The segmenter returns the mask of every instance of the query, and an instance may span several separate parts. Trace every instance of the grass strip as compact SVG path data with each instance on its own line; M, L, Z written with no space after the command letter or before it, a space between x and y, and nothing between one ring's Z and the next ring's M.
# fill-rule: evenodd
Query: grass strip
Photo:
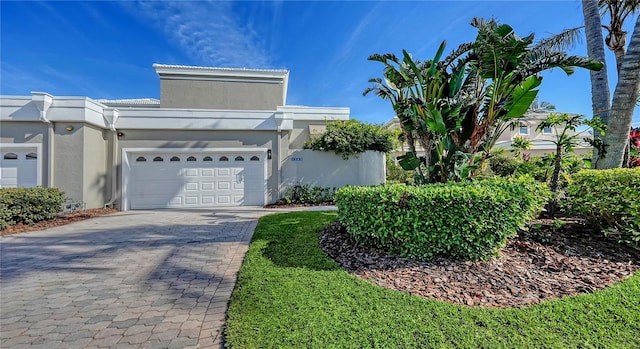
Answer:
M239 275L237 284L231 298L225 335L227 348L640 348L640 273L616 285L594 293L560 299L521 309L486 309L465 307L417 297L373 285L348 274L322 252L318 244L318 232L337 217L335 212L294 212L265 216L260 220Z

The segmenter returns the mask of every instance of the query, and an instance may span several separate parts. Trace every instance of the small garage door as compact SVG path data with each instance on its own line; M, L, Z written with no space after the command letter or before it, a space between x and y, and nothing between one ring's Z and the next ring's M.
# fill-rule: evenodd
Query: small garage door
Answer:
M36 148L19 148L15 149L3 147L1 152L0 163L0 188L35 187L38 185L38 162Z
M133 153L128 156L131 169L127 194L131 209L210 207L224 206L263 205L266 191L265 166L263 153Z

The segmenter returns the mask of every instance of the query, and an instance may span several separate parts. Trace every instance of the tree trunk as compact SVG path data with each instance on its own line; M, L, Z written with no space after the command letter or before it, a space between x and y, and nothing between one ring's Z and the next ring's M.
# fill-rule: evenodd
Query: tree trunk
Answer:
M606 157L599 162L598 168L618 168L622 166L624 157L625 148L629 142L629 136L634 111L637 101L640 88L640 16L636 22L626 54L622 63L617 85L614 94L612 108L607 125L606 135L604 138L604 142L609 145Z
M562 154L562 147L560 143L558 142L556 149L556 153L554 169L552 175L550 183L550 190L555 194L557 190L558 186L559 176L561 170ZM555 200L555 196L554 194L554 198Z
M599 117L607 124L610 108L610 92L608 82L607 71L600 13L597 0L582 0L585 23L585 30L587 41L588 56L605 64L605 67L599 71L590 70L591 88L592 104L593 116ZM592 161L594 167L598 164L599 155L597 151L594 151ZM602 138L598 132L594 132L593 138Z

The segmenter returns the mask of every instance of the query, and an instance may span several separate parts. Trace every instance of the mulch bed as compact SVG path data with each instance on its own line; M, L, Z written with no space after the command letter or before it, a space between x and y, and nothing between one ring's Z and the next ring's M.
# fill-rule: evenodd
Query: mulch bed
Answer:
M40 222L30 225L20 223L10 226L3 230L0 230L0 236L20 233L24 232L41 230L57 226L59 226L87 219L98 216L120 212L116 209L110 208L97 208L95 209L90 209L82 211L77 211L62 215L54 219Z
M553 229L553 220L541 219L533 222L537 227L510 239L498 258L485 262L463 262L440 257L431 262L423 262L391 255L383 250L358 245L338 222L326 227L320 234L320 245L325 252L345 269L354 275L383 287L419 296L461 305L506 308L533 305L546 300L595 291L613 284L631 276L640 269L640 252L607 239L580 220L564 220L565 224L561 227Z

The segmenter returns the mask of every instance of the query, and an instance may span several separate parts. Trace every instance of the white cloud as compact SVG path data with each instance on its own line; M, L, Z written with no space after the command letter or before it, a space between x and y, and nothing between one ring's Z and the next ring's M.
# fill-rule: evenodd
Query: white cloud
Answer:
M366 30L369 25L377 20L379 15L378 10L384 3L380 2L371 8L360 20L357 25L351 33L347 39L338 50L332 61L332 65L343 64L347 58L351 55L354 47L358 41L362 39L363 32Z
M153 24L162 29L167 36L189 55L203 64L226 67L241 67L262 68L269 67L271 63L271 58L266 49L262 47L260 35L250 25L237 18L232 9L233 3L229 2L205 1L185 1L175 2L153 1L143 1L135 4L133 8L135 12L151 20ZM180 63L178 62L159 62L163 63Z

